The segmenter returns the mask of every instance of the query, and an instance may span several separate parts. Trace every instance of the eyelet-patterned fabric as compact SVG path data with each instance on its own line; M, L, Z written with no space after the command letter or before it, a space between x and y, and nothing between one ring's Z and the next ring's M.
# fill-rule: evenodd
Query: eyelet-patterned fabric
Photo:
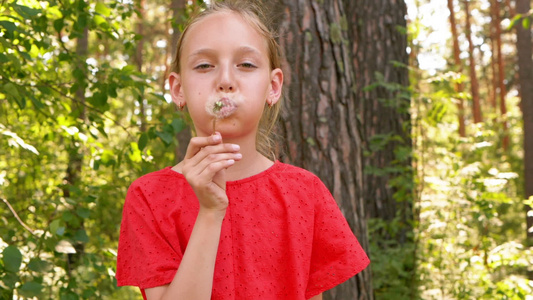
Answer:
M354 236L331 194L320 180L310 172L277 161L273 166L261 173L245 179L227 182L227 192L229 203L223 223L215 268L212 299L308 299L345 281L364 269L369 263L369 259ZM145 289L170 283L174 277L186 248L199 208L198 200L183 175L168 168L138 178L129 188L124 206L119 243L116 278L119 286L130 285Z

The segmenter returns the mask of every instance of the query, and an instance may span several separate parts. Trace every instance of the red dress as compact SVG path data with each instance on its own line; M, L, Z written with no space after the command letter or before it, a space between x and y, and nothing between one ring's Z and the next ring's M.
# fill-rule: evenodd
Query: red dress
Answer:
M345 281L364 269L369 263L369 259L354 236L331 194L319 179L308 171L276 161L273 166L263 172L245 179L227 182L227 192L229 203L222 226L221 237L215 266L212 299L308 299ZM124 207L119 241L116 278L119 286L130 285L139 287L144 294L144 289L169 284L174 277L184 253L199 210L199 203L192 189L183 175L168 168L139 177L129 188Z

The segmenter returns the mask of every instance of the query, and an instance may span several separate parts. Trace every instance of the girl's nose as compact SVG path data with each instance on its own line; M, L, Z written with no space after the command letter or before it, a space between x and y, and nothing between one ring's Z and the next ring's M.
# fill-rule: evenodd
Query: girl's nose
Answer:
M222 68L218 85L218 90L221 92L233 92L235 89L235 85L233 76L232 71L230 66Z

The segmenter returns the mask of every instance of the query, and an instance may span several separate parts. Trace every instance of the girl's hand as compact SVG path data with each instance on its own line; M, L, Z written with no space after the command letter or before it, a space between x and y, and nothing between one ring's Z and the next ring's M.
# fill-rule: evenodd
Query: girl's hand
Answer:
M234 144L226 144L222 143L221 134L217 132L210 137L196 137L192 138L188 146L182 167L182 173L195 192L200 204L200 210L221 211L225 212L229 202L225 190L226 190L225 169L233 165L236 161L241 159L242 155L238 152L240 147Z

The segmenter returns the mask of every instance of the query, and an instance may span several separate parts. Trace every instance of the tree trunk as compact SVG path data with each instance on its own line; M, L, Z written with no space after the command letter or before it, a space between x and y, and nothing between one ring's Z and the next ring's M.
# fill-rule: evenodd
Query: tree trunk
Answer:
M497 51L495 39L495 35L496 35L494 26L491 26L491 53L492 51L491 60L491 70L492 78L490 90L491 90L490 103L492 108L492 112L497 112L497 106L498 84L497 61L497 57L493 54L497 53Z
M506 116L506 106L505 99L507 92L506 93L504 63L502 51L501 33L500 16L500 6L498 0L494 0L491 2L491 6L493 13L493 18L492 22L495 29L495 33L497 52L498 77L499 97L499 102L500 112L504 134L502 142L503 150L508 149L509 144L508 127Z
M400 243L404 243L411 228L408 224L412 218L412 176L410 159L399 159L395 153L401 147L411 150L410 125L411 121L409 113L410 95L403 89L409 86L408 71L406 67L408 62L406 33L400 31L406 28L406 6L404 1L386 0L366 0L352 1L344 0L349 9L347 14L350 26L349 31L355 69L355 84L356 96L363 126L364 147L368 154L364 159L365 176L364 181L364 196L369 217L389 221L399 217L405 227L396 238ZM404 187L393 186L390 180L402 175L406 179ZM391 167L402 171L379 173L368 171L372 169L381 171ZM402 199L395 199L395 194L399 195L403 193ZM395 63L405 65L396 67Z
M515 15L516 14L515 9L512 5L511 0L505 0L505 4L508 10L509 14L509 19L512 19ZM518 1L520 0L516 0Z
M363 177L361 129L358 121L358 106L354 90L355 82L351 48L347 31L350 27L344 3L337 1L320 0L303 1L279 0L273 8L280 16L277 26L281 37L279 41L284 51L283 64L286 95L289 100L281 118L281 129L285 139L284 147L285 153L282 160L309 170L321 178L331 191L351 227L364 249L368 251L368 242L363 193ZM345 283L325 293L324 299L373 299L370 267ZM270 0L265 2L266 5L271 4Z
M520 21L516 26L517 32L517 48L521 98L521 103L523 115L524 151L524 164L525 200L533 195L533 105L533 68L531 27L525 28L524 28ZM531 8L530 0L516 0L516 12L519 14L527 14ZM526 210L527 229L533 228L533 216L527 216L531 208L526 206ZM529 244L533 246L533 232L527 230L527 236Z
M469 0L465 0L464 5L466 17L466 36L468 41L469 47L469 58L470 78L470 82L472 101L474 123L478 123L482 122L482 116L480 103L479 86L478 79L476 73L476 65L474 57L474 47L471 36L471 18L469 8Z
M78 141L73 136L67 148L69 160L66 172L65 180L67 184L63 187L62 191L65 198L69 198L72 196L70 188L78 186L80 182L83 162L83 153L78 145ZM87 74L88 72L85 62L88 52L88 29L86 26L81 33L81 37L78 38L76 46L76 56L80 59L76 67L84 72L82 73ZM75 105L72 107L77 107L78 113L78 119L83 123L86 119L86 109L85 84L80 84L75 93ZM77 242L73 245L77 253L67 254L67 273L70 278L71 275L71 271L75 269L80 262L80 258L84 253L84 244L80 242ZM77 230L84 229L84 224L82 218L78 227L69 229L73 232L76 232ZM72 208L75 211L77 207Z
M135 52L134 61L138 71L142 73L143 65L143 50L145 41L144 32L144 24L145 4L145 0L139 0L137 6L138 13L137 18L136 31L136 35L141 36L137 43ZM140 131L145 133L146 129L146 111L145 104L144 93L140 92L140 95L138 96L140 123ZM145 89L141 87L141 92Z
M174 59L177 49L177 43L181 34L179 27L180 21L185 13L185 9L187 4L185 0L172 0L171 4L172 16L172 23L173 32L171 38L171 50L172 56ZM178 162L182 160L185 156L188 144L192 136L191 132L191 128L189 126L175 135L178 142L178 146L174 150L175 157L175 161ZM183 119L187 119L187 115L183 112L179 112L178 108L176 106L176 111L180 114Z
M363 146L365 154L363 161L364 176L363 195L367 217L386 225L384 229L372 232L373 244L380 249L380 257L386 257L387 253L401 253L405 255L398 262L403 274L414 274L413 269L415 252L403 252L412 245L413 195L413 174L411 162L412 153L410 105L410 95L407 89L409 85L406 22L407 7L403 0L342 0L346 7L349 39L353 55L352 59L355 75L355 83L353 87L362 124ZM394 280L400 280L404 285L408 286L412 297L416 291L413 278L395 276ZM374 259L373 270L387 270L391 267L386 261ZM393 223L397 225L393 234L386 227ZM382 286L382 291L376 292L376 297L387 290L388 286ZM379 276L391 276L385 272Z
M456 69L458 73L462 73L462 63L460 57L460 50L459 46L455 15L453 0L448 0L448 8L450 12L450 22L452 35L453 45L454 69ZM458 97L457 102L458 109L459 129L459 133L462 138L466 136L465 122L464 113L464 102L462 97ZM463 83L457 82L455 85L455 93L462 93L464 89Z

